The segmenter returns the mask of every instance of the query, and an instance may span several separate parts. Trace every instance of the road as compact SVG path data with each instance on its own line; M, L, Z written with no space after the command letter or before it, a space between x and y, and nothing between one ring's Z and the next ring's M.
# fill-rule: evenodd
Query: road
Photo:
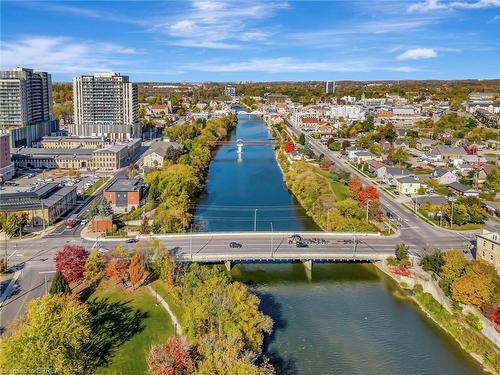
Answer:
M7 243L2 244L2 252L6 250L3 246L8 246L9 266L20 271L19 277L16 283L15 293L0 306L0 333L4 329L7 323L24 311L27 302L44 294L46 283L49 287L53 277L55 253L68 243L82 245L90 249L93 244L80 238L84 225L77 225L71 229L65 229L65 218L76 214L79 221L88 217L88 209L95 199L100 199L101 195L99 193L88 198L62 217L61 223L49 233L42 238L38 238L31 240L12 240ZM106 188L117 178L127 178L127 166L117 171L98 191L99 192ZM142 148L131 160L131 163L136 162L146 149Z
M82 245L89 250L102 248L111 249L121 242L130 251L137 245L123 242L125 240L93 242L82 239L80 235L83 225L67 231L62 223L52 234L40 239L29 241L9 241L9 263L17 266L21 271L16 292L11 298L6 300L0 309L0 326L4 327L10 321L23 312L27 302L44 294L46 282L49 286L53 275L54 265L54 255L66 244ZM429 243L434 248L446 249L453 248L466 249L472 236L440 229L430 225L418 218L396 202L390 195L379 189L382 206L400 217L403 223L398 234L394 236L383 236L357 237L324 233L302 233L306 237L324 238L328 240L328 244L318 245L312 244L306 251L310 254L315 254L316 258L325 257L333 258L345 254L386 254L393 251L396 244L402 242L409 245L412 253L421 253L423 248ZM160 239L173 254L185 260L215 260L252 258L300 258L306 249L288 243L288 233L251 232L223 234L211 233L162 236ZM307 140L313 149L331 159L339 166L358 176L366 184L372 184L369 180L325 147L307 136ZM88 207L92 200L90 199L75 211L82 218L86 217ZM241 244L242 248L230 248L229 243L234 241ZM126 167L117 173L115 177L126 175ZM297 129L290 128L298 134Z

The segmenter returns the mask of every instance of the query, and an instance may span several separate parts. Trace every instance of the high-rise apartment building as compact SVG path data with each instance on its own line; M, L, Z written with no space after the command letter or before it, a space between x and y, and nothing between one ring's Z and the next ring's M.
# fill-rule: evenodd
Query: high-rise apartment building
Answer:
M228 84L230 85L226 85L225 88L224 92L225 96L235 97L236 95L236 87L234 85Z
M331 94L335 93L335 81L326 81L325 84L325 93L327 94Z
M9 132L11 137L11 143L14 147L29 146L43 137L57 130L57 121L54 121L52 109L52 90L51 75L45 72L35 72L31 69L23 68L14 68L16 69L5 71L0 71L0 130Z
M93 75L84 75L73 78L74 124L69 125L69 130L73 135L84 136L100 136L115 140L125 140L140 137L141 133L141 124L139 123L137 85L129 82L129 76L123 76L118 73L112 72L108 73L97 73Z

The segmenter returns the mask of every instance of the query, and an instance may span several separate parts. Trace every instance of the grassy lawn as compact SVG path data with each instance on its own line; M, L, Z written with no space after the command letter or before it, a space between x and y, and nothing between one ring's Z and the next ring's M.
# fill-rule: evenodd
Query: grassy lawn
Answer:
M110 177L101 177L103 178L99 178L92 186L85 190L84 195L86 197L90 196L91 195L103 185L109 178Z
M183 306L179 304L179 302L176 297L172 295L168 288L163 280L156 280L155 282L151 283L151 287L155 289L158 293L169 305L171 309L176 316L182 327L182 319L184 310Z
M335 180L330 176L328 172L320 170L320 169L313 167L310 168L314 168L313 171L315 173L326 179L329 183L331 189L337 200L339 201L347 199L349 196L349 191L347 186L340 182Z
M131 312L141 315L140 325L142 329L135 333L126 341L115 349L113 354L107 366L99 368L96 372L98 374L111 374L115 375L128 374L136 374L138 375L147 374L147 370L146 359L151 345L162 343L170 336L174 334L174 328L168 315L164 309L160 306L155 306L155 299L146 287L142 287L135 291L129 290L124 290L115 285L114 282L107 281L101 285L92 296L91 299L106 299L111 303L116 302L130 308Z
M447 188L449 187L444 186L440 186L440 187L435 188L436 193L443 195L447 195L446 196L451 194L451 191Z

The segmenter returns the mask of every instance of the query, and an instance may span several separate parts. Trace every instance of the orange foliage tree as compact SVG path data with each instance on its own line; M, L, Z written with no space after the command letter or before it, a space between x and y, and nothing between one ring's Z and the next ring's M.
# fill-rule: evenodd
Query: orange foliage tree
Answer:
M294 142L290 140L290 141L287 142L284 147L284 150L288 153L295 151L295 146Z
M358 177L354 176L355 177L352 177L348 185L350 196L356 199L359 192L362 189L362 185L361 181Z
M128 278L128 273L129 263L128 259L122 258L113 258L109 263L106 272L107 276L116 281L124 283Z
M142 280L145 274L145 271L143 263L141 257L139 253L135 253L131 260L128 270L131 282L134 287Z

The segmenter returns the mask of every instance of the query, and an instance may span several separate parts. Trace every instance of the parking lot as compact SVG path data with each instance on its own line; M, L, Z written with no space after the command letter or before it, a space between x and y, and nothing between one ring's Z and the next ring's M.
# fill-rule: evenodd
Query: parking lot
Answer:
M95 181L99 180L104 175L100 173L84 172L78 175L71 175L70 171L46 170L40 170L32 169L22 171L20 175L0 186L0 189L4 192L17 192L32 191L46 183L56 182L65 186L77 186L77 195L83 196L84 191L93 185Z

